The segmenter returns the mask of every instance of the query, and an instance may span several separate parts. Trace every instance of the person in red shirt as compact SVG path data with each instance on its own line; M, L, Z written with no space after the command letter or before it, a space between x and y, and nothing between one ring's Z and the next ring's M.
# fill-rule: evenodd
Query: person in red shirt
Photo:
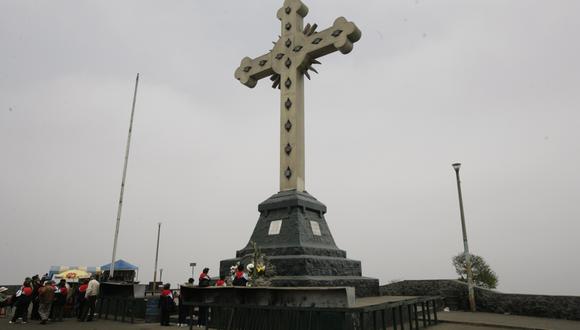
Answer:
M55 290L55 299L52 310L54 319L56 321L62 321L63 319L64 307L66 304L68 293L68 289L66 285L66 280L61 279L58 285Z
M170 289L170 284L168 283L164 285L164 288L159 299L159 305L161 312L161 319L160 326L170 326L170 314L173 309L175 304L173 295Z
M211 282L211 279L208 274L209 272L209 268L204 268L202 272L199 276L199 287L209 287Z
M88 279L85 279L81 285L79 286L76 298L77 300L77 315L78 321L83 321L83 314L86 309L88 313L87 302L85 295L88 287Z
M225 277L223 274L218 281L217 279L215 286L218 287L224 287L226 286Z
M28 317L28 311L33 291L31 285L30 281L25 281L22 287L17 291L16 296L16 301L15 303L16 309L13 317L9 323L14 323L20 318L22 318L22 322L23 324L27 323Z
M248 281L248 279L247 275L244 271L244 266L240 264L238 266L233 278L233 286L246 286Z
M199 282L198 286L201 287L209 287L211 284L211 279L209 275L209 268L204 268L202 272L199 276ZM198 327L199 326L205 326L207 322L208 317L209 309L208 307L199 307Z

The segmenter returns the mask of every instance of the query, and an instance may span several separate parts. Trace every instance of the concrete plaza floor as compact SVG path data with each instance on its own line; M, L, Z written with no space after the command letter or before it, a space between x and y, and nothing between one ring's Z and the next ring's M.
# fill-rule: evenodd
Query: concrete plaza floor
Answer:
M465 312L438 312L439 319L443 323L431 329L437 330L458 329L474 330L483 328L488 329L527 329L550 330L580 330L580 321L574 321L523 316L486 313L479 312L475 313Z
M482 330L505 329L526 329L549 330L580 330L580 321L573 321L530 317L522 316L484 313L452 312L441 312L437 314L441 323L429 328L435 330ZM172 328L177 328L174 322L171 327L163 327L158 324L147 324L140 321L134 324L117 322L105 320L99 320L92 322L80 323L73 319L68 319L63 322L51 323L47 325L40 325L38 321L33 321L26 324L9 324L7 318L0 319L0 330L9 329L22 329L39 330L41 329L84 330L158 330ZM204 329L195 326L194 329Z

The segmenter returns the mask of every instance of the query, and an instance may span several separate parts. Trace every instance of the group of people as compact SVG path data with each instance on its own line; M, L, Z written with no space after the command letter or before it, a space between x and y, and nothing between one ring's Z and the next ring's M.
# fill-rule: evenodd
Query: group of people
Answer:
M182 295L178 292L174 292L170 289L171 285L167 282L164 286L159 299L160 316L160 324L163 326L170 326L170 315L175 310L176 306L175 300L177 299L178 317L177 327L183 327L188 326L186 322L188 314L190 314L189 308L183 304ZM204 268L200 274L198 280L198 287L211 287L212 285L216 287L227 287L226 278L223 274L214 284L209 274L210 268ZM238 265L236 270L231 279L231 284L234 286L246 286L248 281L248 277L244 270L244 265ZM200 307L198 313L198 326L205 326L207 323L209 311L207 307ZM194 279L190 277L185 286L194 286Z
M74 305L74 312L79 322L88 322L92 321L95 313L100 284L94 276L89 279L84 279L77 285L72 286L63 278L57 284L46 275L41 278L37 275L31 278L26 278L20 288L11 296L4 296L5 288L0 288L0 307L13 306L13 315L9 323L16 323L20 320L23 324L28 322L30 316L30 320L39 320L41 324L47 324L49 320L62 322L66 304ZM163 286L159 301L161 326L169 326L170 316L178 306L178 327L187 326L186 320L191 311L183 302L181 294L171 290L169 282ZM198 287L208 287L212 286L221 287L227 286L226 277L222 275L215 282L209 275L209 268L204 268L198 279ZM244 270L243 265L238 265L229 282L234 286L245 286L248 282L248 277ZM207 322L209 312L207 307L200 307L198 315L198 325L204 326ZM194 286L194 279L190 278L185 286Z
M72 288L65 279L61 279L58 283L44 276L41 279L37 274L31 278L26 278L20 288L12 295L1 301L3 307L13 307L13 315L9 323L13 324L19 321L24 324L28 322L30 313L30 320L39 320L41 324L47 324L49 320L56 321L63 321L65 305L72 299L76 305L76 314L79 321L92 321L95 310L96 301L99 291L99 282L93 277L84 280L78 288Z

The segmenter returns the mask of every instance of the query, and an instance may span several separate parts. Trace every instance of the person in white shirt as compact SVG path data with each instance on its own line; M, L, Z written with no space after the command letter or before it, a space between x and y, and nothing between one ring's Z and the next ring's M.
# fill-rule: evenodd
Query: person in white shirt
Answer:
M88 313L86 321L88 322L92 321L95 313L96 307L96 302L99 292L100 283L96 279L94 276L91 276L85 295L85 297L87 300L88 309Z

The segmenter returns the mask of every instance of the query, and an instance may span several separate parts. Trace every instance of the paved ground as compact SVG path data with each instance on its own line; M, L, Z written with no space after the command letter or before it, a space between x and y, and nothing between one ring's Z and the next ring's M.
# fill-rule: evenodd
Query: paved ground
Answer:
M572 321L509 315L482 313L452 312L440 312L438 315L440 321L445 321L428 329L437 330L482 330L505 329L528 329L551 330L580 330L580 321ZM83 330L155 330L168 329L168 327L162 327L157 324L146 324L142 323L134 324L100 320L88 323L80 323L72 319L46 325L40 325L37 321L33 321L26 324L8 324L8 319L0 319L0 330L9 329L23 329L38 330L42 329ZM172 328L176 328L174 323ZM203 329L195 327L193 329Z
M134 324L117 322L111 321L99 320L92 322L87 322L81 323L72 319L63 321L63 322L50 323L46 325L40 325L38 321L32 321L26 324L9 324L7 319L0 319L0 329L3 330L7 329L40 330L54 329L63 330L132 330L155 330L176 328L177 329L189 329L187 328L177 328L174 323L172 327L162 327L157 324L148 324L142 323ZM194 327L194 329L201 329L203 328Z
M437 330L491 330L500 329L504 330L507 328L502 328L490 326L474 326L462 324L441 323L441 324L434 326L428 329Z
M485 327L487 329L513 329L568 330L580 330L580 321L573 321L553 319L531 317L512 315L495 314L476 312L478 313L460 312L438 312L439 320L449 322L432 328L435 330L450 329L480 329L476 327L467 328L466 325Z

